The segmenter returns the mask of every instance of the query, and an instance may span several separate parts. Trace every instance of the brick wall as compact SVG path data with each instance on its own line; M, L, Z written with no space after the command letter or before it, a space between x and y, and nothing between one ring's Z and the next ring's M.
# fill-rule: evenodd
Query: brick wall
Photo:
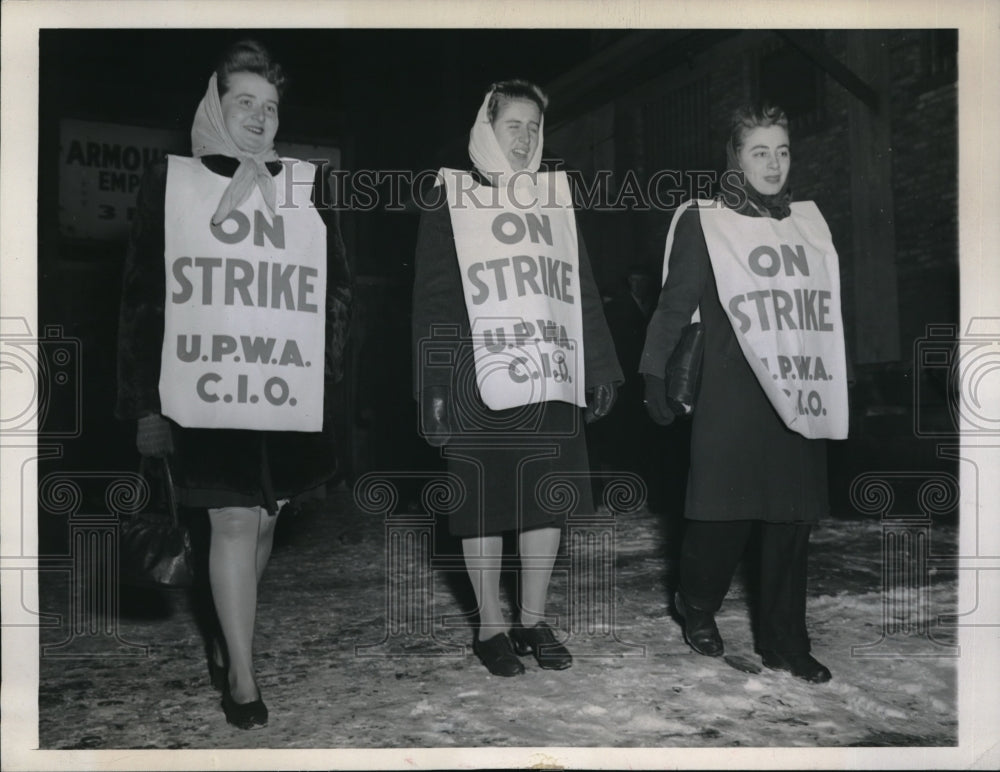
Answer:
M893 175L901 328L904 348L923 335L926 323L954 322L958 316L958 278L957 91L954 81L929 74L925 53L930 33L907 31L894 35L891 53L893 89L891 95L893 138Z
M958 312L957 175L957 89L949 73L931 73L926 58L932 31L908 30L889 34L891 154L901 346L901 361L883 367L910 368L913 343L923 335L927 324L957 321ZM841 261L843 307L849 340L854 336L853 223L850 194L850 154L848 105L857 98L829 76L823 76L823 119L802 132L792 123L792 184L796 198L815 200L829 224ZM725 126L731 110L754 95L755 51L774 43L773 36L746 32L742 37L705 52L683 78L706 78L709 96L705 130L718 150L710 161L720 171L724 165ZM602 276L613 276L640 260L655 266L662 257L662 242L671 214L656 212L645 218L624 214L605 227L641 232L615 235L614 243L642 246L643 254L606 252L595 257ZM625 94L615 102L617 127L636 125L627 118L657 94L646 88L640 98ZM826 30L818 38L832 55L846 64L847 36L854 33L844 30ZM616 131L617 157L635 158L636 133ZM663 94L677 85L665 76Z
M934 467L944 463L936 457L934 440L919 438L914 431L916 411L932 411L947 421L946 395L943 381L920 391L922 404L914 406L914 381L925 385L926 377L914 363L914 346L930 324L954 323L958 321L957 94L953 70L930 65L928 54L938 42L933 31L900 30L884 36L888 47L891 175L900 343L900 360L854 367L857 385L852 394L852 440L831 445L838 489L843 493L856 469L895 466L910 468ZM725 128L731 109L755 95L757 53L778 42L775 35L750 30L713 47L682 67L630 85L614 100L616 176L629 167L651 174L643 154L642 107L669 94L682 93L684 84L698 80L705 82L709 97L701 118L716 154L707 162L718 171L724 167ZM857 216L852 210L849 109L858 104L857 98L827 74L822 77L822 114L803 127L792 123L792 184L796 199L814 199L828 221L841 261L843 307L849 352L856 346L854 239ZM593 240L604 247L593 255L597 275L609 284L641 261L656 273L661 265L663 244L671 213L654 211L641 215L628 211L599 219L604 237ZM858 32L847 30L825 30L817 38L835 58L846 65L849 36Z

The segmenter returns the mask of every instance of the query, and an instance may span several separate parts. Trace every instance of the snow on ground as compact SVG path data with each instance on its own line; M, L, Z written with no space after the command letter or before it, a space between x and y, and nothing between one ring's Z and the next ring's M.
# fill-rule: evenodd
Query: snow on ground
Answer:
M924 597L927 633L895 634L892 626L915 622L913 608L883 603L882 526L878 520L828 520L816 529L812 544L809 615L814 654L834 672L833 682L815 686L769 670L753 676L689 651L669 605L670 566L663 522L648 511L619 515L615 522L615 583L602 609L614 608L614 636L582 626L569 645L577 659L569 671L542 671L529 659L525 675L508 679L491 676L471 653L467 586L461 572L436 571L433 577L433 637L420 631L356 652L357 645L378 644L386 637L387 595L402 585L386 581L386 533L382 519L359 513L344 490L321 509L307 511L286 522L260 594L257 644L260 686L271 713L270 726L252 733L228 727L208 679L200 640L183 593L168 593L163 613L121 617L117 632L122 641L149 646L147 657L42 657L39 696L40 748L328 748L508 746L723 747L951 746L957 741L956 668L953 630L934 623L938 616L955 610L957 581L954 573L928 571ZM759 661L753 650L744 579L739 576L718 618L728 652ZM42 572L42 611L64 613L62 625L41 630L43 646L68 638L67 604L70 590L64 573ZM567 613L569 578L565 569L554 577L549 612ZM934 524L930 553L955 551L957 527ZM104 635L74 641L73 650L105 654L114 648ZM584 595L599 604L601 587L591 587ZM405 651L412 656L380 656Z

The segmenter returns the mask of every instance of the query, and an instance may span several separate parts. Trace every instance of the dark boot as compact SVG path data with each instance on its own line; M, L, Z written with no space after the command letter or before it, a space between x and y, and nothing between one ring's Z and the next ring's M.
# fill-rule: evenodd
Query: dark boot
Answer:
M705 656L718 657L724 653L724 644L714 618L714 612L705 611L689 605L685 602L681 593L677 592L675 596L675 608L684 621L683 630L685 639L694 651Z

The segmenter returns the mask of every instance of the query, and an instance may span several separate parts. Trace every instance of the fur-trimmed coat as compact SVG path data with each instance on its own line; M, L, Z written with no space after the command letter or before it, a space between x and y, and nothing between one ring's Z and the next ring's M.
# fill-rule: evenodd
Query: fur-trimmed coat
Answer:
M327 285L326 302L324 420L321 433L182 428L171 421L174 446L172 469L181 502L190 506L265 506L272 511L276 500L290 497L321 485L335 474L337 466L331 416L331 387L341 379L351 313L352 290L346 252L335 211L319 207L318 211L327 229ZM160 412L159 382L166 290L164 251L164 213L167 171L166 162L150 167L141 183L124 268L118 342L118 371L117 418L128 420ZM239 162L225 156L206 156L200 160L211 171L231 178ZM274 175L280 171L280 163L267 165Z

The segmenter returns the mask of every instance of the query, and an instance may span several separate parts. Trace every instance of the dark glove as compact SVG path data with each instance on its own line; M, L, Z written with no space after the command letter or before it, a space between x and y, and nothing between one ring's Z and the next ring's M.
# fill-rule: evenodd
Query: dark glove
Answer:
M451 430L449 421L450 403L448 388L444 386L428 386L421 393L420 407L421 417L421 428L424 435L429 444L436 447L444 446L450 438Z
M649 417L656 423L664 426L669 425L675 420L675 414L668 405L666 394L666 385L664 379L650 374L644 374L645 387L644 402Z
M585 422L590 423L594 422L607 415L611 410L617 398L617 389L614 383L597 385L587 397L587 405L584 416Z
M138 420L137 427L136 445L140 454L145 457L165 457L174 451L170 424L161 415L153 413L142 417Z

